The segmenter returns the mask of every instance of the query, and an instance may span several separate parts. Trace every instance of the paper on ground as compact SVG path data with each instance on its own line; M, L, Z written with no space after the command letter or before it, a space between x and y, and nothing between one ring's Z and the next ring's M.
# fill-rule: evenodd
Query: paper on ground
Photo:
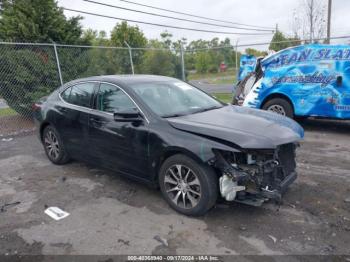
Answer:
M64 211L57 207L50 207L48 208L44 211L47 215L56 220L60 220L70 215L69 214L69 213Z

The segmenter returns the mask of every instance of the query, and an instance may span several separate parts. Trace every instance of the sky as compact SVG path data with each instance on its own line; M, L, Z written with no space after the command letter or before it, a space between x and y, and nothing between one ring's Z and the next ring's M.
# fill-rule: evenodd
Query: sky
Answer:
M130 0L130 1L196 15L234 22L275 28L277 23L279 30L289 35L293 35L292 31L293 11L301 12L303 0L191 0ZM142 14L124 10L98 5L80 0L58 0L58 6L111 16L155 23L200 29L235 32L252 32L237 29L211 26L192 23ZM232 43L244 44L269 42L273 35L256 35L252 36L242 35L227 35L221 34L189 31L169 28L165 28L141 24L137 24L147 38L159 38L160 33L166 30L172 34L174 39L180 39L183 37L189 41L199 39L204 39L209 40L215 37L222 39L226 37L230 38ZM349 15L350 7L350 0L333 0L332 13L332 36L350 35L350 25L347 20ZM90 28L96 30L105 30L108 34L119 20L111 19L82 14L84 18L82 22L84 29ZM139 6L117 0L93 0L96 1L138 10L212 23L219 23L166 12ZM69 11L64 11L67 17L75 16L79 13ZM255 46L256 49L267 50L267 45L262 46ZM333 43L341 43L350 40L334 40ZM318 2L323 2L327 0L314 0ZM137 23L129 23L134 25Z

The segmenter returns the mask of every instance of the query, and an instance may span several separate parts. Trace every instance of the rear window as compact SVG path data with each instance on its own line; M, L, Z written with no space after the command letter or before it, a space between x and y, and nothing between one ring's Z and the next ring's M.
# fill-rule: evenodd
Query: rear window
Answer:
M95 83L81 83L83 84L78 84L67 89L63 92L61 94L62 99L68 103L79 106L86 107L91 107L91 99L93 95L94 91Z

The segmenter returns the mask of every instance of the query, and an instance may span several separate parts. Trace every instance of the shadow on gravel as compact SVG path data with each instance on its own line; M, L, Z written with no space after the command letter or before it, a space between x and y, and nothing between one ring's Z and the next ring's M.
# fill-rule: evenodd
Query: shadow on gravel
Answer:
M350 131L350 120L339 120L319 119L304 119L302 120L298 120L297 122L307 131L320 131L338 133L349 133Z

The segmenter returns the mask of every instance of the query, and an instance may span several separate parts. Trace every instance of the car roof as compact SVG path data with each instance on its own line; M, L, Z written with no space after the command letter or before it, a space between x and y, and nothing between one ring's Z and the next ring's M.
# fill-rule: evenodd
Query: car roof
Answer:
M66 84L69 84L87 81L99 81L103 82L104 81L122 85L126 85L138 83L156 82L169 81L173 80L171 81L177 80L177 79L165 76L151 75L143 75L139 74L141 75L113 75L95 76L84 78L76 79Z

